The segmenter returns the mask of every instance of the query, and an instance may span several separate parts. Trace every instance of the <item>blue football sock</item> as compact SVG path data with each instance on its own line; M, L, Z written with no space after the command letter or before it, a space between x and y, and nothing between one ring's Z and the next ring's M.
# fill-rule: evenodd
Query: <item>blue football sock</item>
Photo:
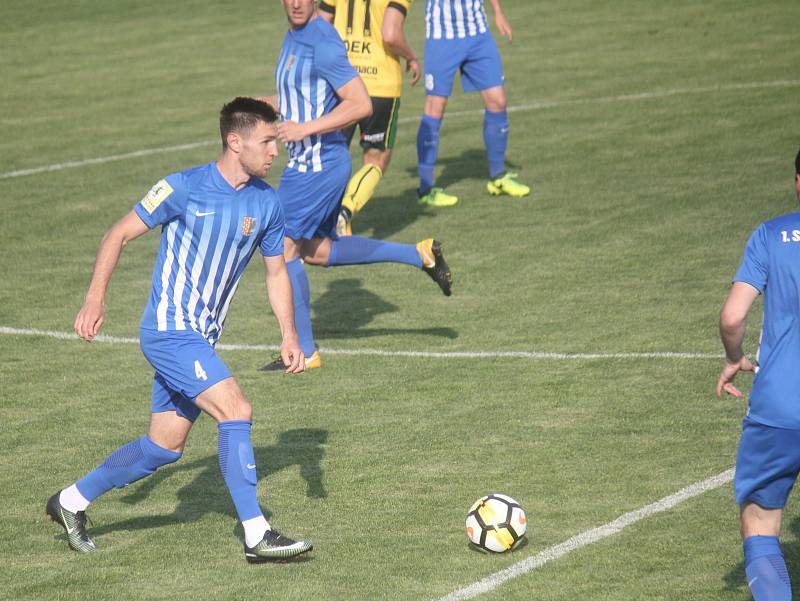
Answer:
M438 154L439 140L439 133L442 121L426 114L423 114L419 127L417 137L418 170L420 179L419 194L424 195L430 191L434 183L434 169Z
M406 264L421 268L423 264L414 244L401 244L352 235L332 241L328 264L328 266L366 264L382 262L393 262Z
M295 325L301 349L307 358L315 352L316 348L312 330L309 285L302 261L298 257L287 262L287 268L292 286L293 296Z
M161 466L177 461L183 454L160 447L146 436L130 442L110 454L102 464L76 483L77 488L86 500L92 501L114 487L121 488L153 473Z
M497 112L485 110L484 115L483 135L488 157L490 179L495 179L501 176L505 173L505 158L508 141L509 123L507 111Z
M745 571L749 587L755 601L792 601L791 584L778 538L773 536L752 536L745 538L743 545L744 551Z
M218 451L219 463L221 471L234 503L240 522L263 515L256 494L256 474L254 453L250 437L251 427L251 422L244 420L233 420L218 423Z

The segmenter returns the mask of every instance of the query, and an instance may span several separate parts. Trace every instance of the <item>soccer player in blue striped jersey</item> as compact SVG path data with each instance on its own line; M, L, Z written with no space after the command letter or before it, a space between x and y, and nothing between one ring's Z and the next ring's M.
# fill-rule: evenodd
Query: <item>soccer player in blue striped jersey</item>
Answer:
M103 463L74 484L49 498L46 508L47 515L65 528L70 547L79 552L93 552L96 547L86 531L86 507L113 487L121 488L155 472L159 467L180 460L192 424L203 410L218 422L220 467L245 533L245 557L250 563L287 558L311 550L310 542L292 540L276 532L265 519L256 496L256 466L250 437L252 408L231 373L214 351L242 272L256 250L263 256L270 304L278 320L282 336L281 357L289 372L302 372L304 360L293 321L292 290L283 255L284 219L276 192L262 180L277 155L277 114L267 103L240 96L224 106L219 116L223 151L216 161L167 176L156 183L136 206L107 232L101 243L88 292L74 325L77 335L90 342L103 326L105 292L125 244L161 225L160 246L153 273L152 290L141 321L140 340L143 353L155 371L152 389L151 416L148 434L113 451Z
M717 396L726 393L738 398L743 395L732 382L739 371L756 372L755 366L743 352L743 343L749 310L759 295L763 294L763 319L758 358L760 365L755 375L737 453L734 486L735 499L740 508L740 525L747 582L755 601L792 601L791 582L779 539L784 507L800 472L800 308L800 212L792 212L762 223L752 233L746 245L743 258L720 314L720 332L726 358L716 386ZM795 159L795 190L800 202L800 151Z
M278 126L279 137L287 146L289 159L282 175L278 191L286 220L285 256L294 294L295 322L307 369L321 367L321 361L312 332L309 285L303 264L332 266L390 262L402 263L422 269L435 280L445 295L451 294L451 276L438 241L429 239L416 244L399 244L357 236L337 237L336 226L342 200L351 172L351 160L346 138L340 130L371 115L371 101L364 84L348 60L344 43L332 25L319 16L315 0L282 0L290 27L284 39L276 69L277 98L271 96L269 101L278 107L283 120ZM280 359L261 369L272 371L281 369Z
M510 126L507 111L502 62L497 46L490 31L482 0L427 0L425 9L426 39L424 53L424 76L426 99L417 137L419 184L418 192L420 204L431 206L452 206L459 200L435 185L435 166L439 150L440 130L448 99L451 94L456 71L460 71L464 92L480 92L485 107L483 129L483 135L487 153L489 179L485 188L492 195L526 196L530 191L529 187L517 181L517 175L506 170L505 161ZM500 34L512 41L512 30L498 0L489 0L494 10L496 25Z

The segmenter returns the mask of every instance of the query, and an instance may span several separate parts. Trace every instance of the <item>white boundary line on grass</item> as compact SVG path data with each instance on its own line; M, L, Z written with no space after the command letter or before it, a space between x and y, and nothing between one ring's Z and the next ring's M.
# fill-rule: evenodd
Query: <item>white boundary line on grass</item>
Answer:
M614 96L566 100L544 101L507 107L509 112L517 112L548 109L566 106L620 102L664 98L678 95L697 94L743 90L800 86L800 80L775 80L777 81L756 82L689 88L677 88L668 90L644 92ZM0 180L18 177L106 163L156 154L193 149L218 144L219 140L208 140L199 142L156 148L146 149L115 155L53 164L45 166L0 173ZM453 111L447 113L447 119L483 114L483 109L475 110ZM405 117L398 120L400 124L417 122L419 117Z
M620 359L711 359L718 360L723 358L723 354L679 352L628 352L606 353L569 353L522 351L458 351L446 352L424 351L390 351L366 348L356 349L337 349L324 347L319 350L326 354L382 356L393 357L417 357L455 359L462 358L511 358L565 360ZM41 336L65 340L78 341L76 334L69 332L16 328L0 326L0 335L33 336ZM223 350L263 351L278 351L280 346L274 345L223 344L217 344L216 349ZM94 341L102 343L139 344L138 338L110 336L101 334Z
M611 536L644 519L669 510L681 502L718 488L732 481L735 469L729 469L717 475L690 485L651 504L625 514L606 524L579 534L559 544L548 548L503 570L494 573L473 584L457 590L437 601L458 601L471 598L492 591L508 581L523 575L549 562L560 558L576 550Z

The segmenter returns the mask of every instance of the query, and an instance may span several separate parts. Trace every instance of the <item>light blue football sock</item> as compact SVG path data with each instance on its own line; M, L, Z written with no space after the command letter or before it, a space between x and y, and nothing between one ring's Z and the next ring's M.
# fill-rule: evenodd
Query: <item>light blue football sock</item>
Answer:
M301 349L306 357L310 357L316 350L312 327L310 303L310 292L309 285L302 261L297 257L287 262L287 269L292 286L293 296L295 325Z
M77 488L86 500L92 501L112 488L121 488L153 473L160 467L178 460L183 454L162 447L154 443L147 435L139 439L130 442L111 453L102 464L76 483Z
M778 538L773 536L753 536L745 538L743 544L746 577L750 589L755 601L791 601L792 597L791 584Z
M254 454L250 436L251 430L251 422L246 420L231 420L218 423L218 455L220 468L225 482L228 488L237 511L240 521L245 521L263 515L256 494L256 487L257 483Z
M506 172L505 163L505 157L508 143L509 131L510 126L507 111L497 112L485 110L484 114L483 135L486 148L489 167L489 173L490 179L495 179L502 176Z
M389 262L402 263L421 268L423 264L414 244L402 244L352 235L332 241L328 262L327 266L366 264L382 262Z
M439 143L439 136L442 120L423 114L420 122L417 137L418 171L420 180L419 193L422 197L430 191L434 184L434 171L438 153Z

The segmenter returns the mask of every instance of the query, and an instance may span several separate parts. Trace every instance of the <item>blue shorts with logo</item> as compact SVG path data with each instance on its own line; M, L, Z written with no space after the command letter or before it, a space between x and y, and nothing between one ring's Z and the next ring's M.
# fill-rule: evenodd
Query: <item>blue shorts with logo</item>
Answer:
M425 91L427 95L450 97L456 72L460 69L462 86L465 92L480 91L503 85L504 79L502 62L499 51L491 33L487 33L461 39L427 39L425 43L424 66L424 74Z
M343 144L322 155L322 171L316 172L311 171L301 172L295 167L286 167L283 172L278 190L285 220L285 235L294 240L317 238L336 238L336 224L343 196L351 174L352 166L348 147Z
M745 417L742 424L742 433L737 454L734 490L737 504L751 501L766 509L778 509L784 507L800 471L800 430L779 428L765 425Z
M174 411L194 423L201 411L195 403L196 397L218 382L232 376L231 372L202 335L192 330L163 332L145 329L140 329L140 346L143 353L155 371L152 390L151 411L155 413Z

